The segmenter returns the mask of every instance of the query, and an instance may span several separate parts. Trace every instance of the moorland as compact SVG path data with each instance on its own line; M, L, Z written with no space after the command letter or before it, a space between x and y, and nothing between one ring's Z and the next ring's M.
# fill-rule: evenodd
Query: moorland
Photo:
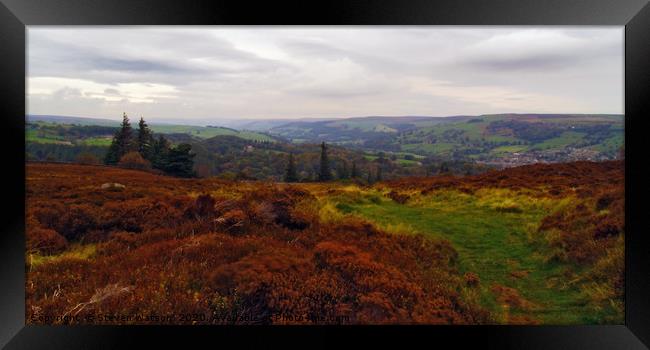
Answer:
M380 324L384 323L465 324L621 324L624 319L624 160L534 164L473 174L397 177L371 183L357 179L292 183L214 177L178 178L146 170L136 170L113 166L28 162L26 166L26 318L28 324L304 324L325 323Z

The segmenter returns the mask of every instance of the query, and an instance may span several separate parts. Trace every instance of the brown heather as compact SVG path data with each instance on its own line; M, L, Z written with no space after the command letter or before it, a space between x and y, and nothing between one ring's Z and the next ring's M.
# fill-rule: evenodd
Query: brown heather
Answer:
M276 324L345 322L368 324L396 323L457 324L496 323L494 316L476 303L463 300L463 290L482 287L480 276L471 272L459 273L457 253L448 241L415 234L389 234L358 218L346 217L335 222L321 222L310 186L209 179L182 179L114 167L50 164L27 164L27 273L26 290L27 322L36 324L59 323L91 323L84 317L101 314L126 315L176 315L177 319L152 323L221 324L272 323ZM535 165L466 177L447 176L403 179L379 184L389 189L388 198L405 204L414 190L425 194L440 188L455 188L468 193L487 187L521 190L537 189L530 194L552 198L565 198L569 193L580 200L544 217L535 235L543 241L549 259L589 267L589 272L580 278L593 282L591 298L605 301L623 296L624 178L622 162ZM522 298L517 290L496 284L486 286L501 302L532 310L538 306ZM125 184L122 190L101 189L103 183ZM132 319L117 321L105 320L99 323L151 323ZM44 318L64 315L80 317L63 321ZM512 323L531 323L535 320L513 319ZM193 315L190 319L180 320L177 315ZM525 278L525 270L512 278Z
M457 254L447 241L426 239L421 236L388 234L363 221L351 219L333 224L319 223L317 212L309 210L314 197L298 187L246 182L228 182L211 179L179 179L119 168L75 165L29 164L27 168L27 240L30 254L51 258L46 262L27 261L26 303L28 323L98 323L85 317L104 314L121 315L177 315L173 323L212 324L235 323L311 323L315 318L321 322L462 324L491 322L490 314L478 306L463 302L459 292L466 282L456 269ZM101 189L101 184L115 182L126 185L121 191ZM149 323L130 319L120 321L105 320L99 323ZM94 247L92 254L74 254L84 247ZM64 320L44 318L64 315L78 317ZM187 320L180 320L178 315L195 315Z

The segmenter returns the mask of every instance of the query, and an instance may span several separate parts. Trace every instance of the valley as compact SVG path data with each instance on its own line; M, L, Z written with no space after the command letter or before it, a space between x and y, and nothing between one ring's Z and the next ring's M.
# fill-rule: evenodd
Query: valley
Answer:
M173 143L189 143L196 155L194 169L200 177L215 176L281 181L289 153L296 155L300 182L314 181L318 172L319 143L327 142L335 154L332 160L335 177L344 179L355 162L363 178L381 168L383 180L409 176L422 176L449 172L459 175L479 173L489 169L511 167L529 164L580 161L599 161L620 159L624 150L623 129L623 117L619 115L570 115L502 114L502 115L434 117L371 117L328 120L279 121L252 120L240 125L250 128L238 130L226 127L161 124L153 124L150 130L169 139ZM80 155L88 153L99 160L103 159L117 127L106 120L65 117L37 116L30 118L26 132L28 160L75 162Z

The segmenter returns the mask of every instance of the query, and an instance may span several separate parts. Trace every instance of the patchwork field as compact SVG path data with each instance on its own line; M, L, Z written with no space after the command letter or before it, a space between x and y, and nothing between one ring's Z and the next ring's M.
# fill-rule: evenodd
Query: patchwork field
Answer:
M444 176L400 179L370 186L349 182L288 184L257 182L234 182L212 179L180 179L112 167L48 164L27 164L27 321L32 324L88 323L127 324L225 324L269 323L282 324L346 323L363 324L392 323L456 324L623 324L624 248L624 169L622 161L533 165L463 177ZM118 320L97 315L123 316Z

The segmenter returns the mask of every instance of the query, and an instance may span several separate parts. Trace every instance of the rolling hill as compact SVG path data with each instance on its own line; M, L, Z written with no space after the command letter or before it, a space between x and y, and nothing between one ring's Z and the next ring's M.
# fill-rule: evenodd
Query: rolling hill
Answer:
M598 161L619 159L624 145L624 117L619 115L529 114L500 114L496 115L436 117L409 116L401 117L370 117L339 119L290 121L284 120L260 121L244 121L248 127L267 131L238 130L225 127L151 123L153 132L163 134L174 143L191 143L197 156L197 171L205 176L233 173L260 179L281 180L285 161L291 151L299 157L299 167L304 179L313 178L318 168L318 145L322 140L335 146L334 168L341 166L344 159L349 167L354 160L368 172L380 165L386 177L432 174L447 168L456 173L474 173L478 166L501 168L536 163L547 163L585 160ZM89 153L101 160L117 127L117 122L104 119L91 119L54 116L29 116L26 129L28 159L74 161L81 153Z
M457 116L440 118L426 117L374 117L341 119L320 121L297 121L270 128L268 133L283 137L295 142L329 142L372 151L409 152L417 154L453 158L467 158L479 161L505 164L517 157L513 165L546 161L594 160L616 159L623 144L624 119L622 115L533 114L497 114L499 115Z
M238 130L226 127L173 124L169 124L152 122L148 124L152 130L157 133L168 134L186 134L200 138L206 139L216 136L225 135L236 136L247 140L268 141L274 142L277 139L264 133L245 130ZM74 126L94 126L117 127L120 125L120 121L105 119L41 115L30 115L26 117L28 124L40 127L43 130L61 125L62 127L67 128ZM44 131L45 135L38 138L30 137L28 132L27 139L37 142L48 142L47 139L56 140L58 135L53 132ZM112 137L112 133L108 129L103 138L105 139ZM137 119L133 119L132 124L137 125ZM66 140L72 142L75 140Z

